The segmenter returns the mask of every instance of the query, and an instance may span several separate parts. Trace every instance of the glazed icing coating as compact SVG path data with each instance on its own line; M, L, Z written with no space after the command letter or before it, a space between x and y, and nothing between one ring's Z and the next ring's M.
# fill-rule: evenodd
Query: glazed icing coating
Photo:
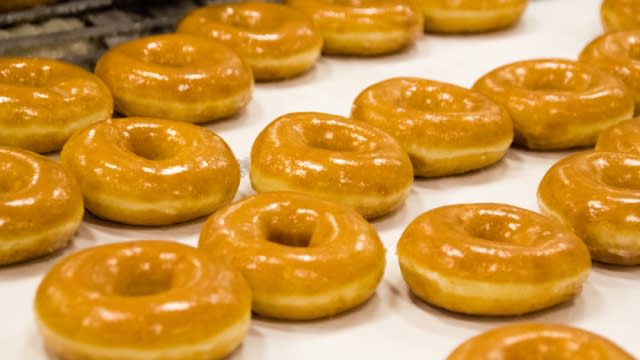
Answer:
M312 17L316 26L322 33L324 37L324 53L331 54L373 55L392 52L402 49L422 35L423 21L422 16L416 2L412 0L287 0L289 5L302 11Z
M202 359L222 358L241 342L249 327L251 299L251 291L241 275L226 265L214 262L203 253L191 247L173 242L150 240L97 246L74 253L56 264L49 270L37 290L34 306L39 328L47 346L57 355L70 359Z
M258 194L244 199L216 212L204 225L200 236L199 247L221 261L227 261L241 271L250 284L254 294L253 311L267 316L289 319L310 319L334 315L354 307L368 299L374 292L383 275L385 266L385 249L374 228L353 210L341 205L296 193L276 192Z
M483 167L498 161L505 154L513 139L513 128L511 119L504 109L481 94L453 85L426 79L414 78L393 78L372 85L359 94L353 104L351 118L362 120L394 136L410 155L416 176L441 176L459 173Z
M594 260L621 265L633 265L640 264L640 242L637 237L640 232L640 219L637 205L640 201L640 156L632 154L607 152L583 152L566 157L554 165L545 175L539 185L538 192L538 202L542 212L557 219L572 229L587 244Z
M624 121L606 130L601 133L595 148L596 151L613 152L618 152L631 153L635 155L640 155L640 118L636 118Z
M470 339L463 343L450 354L447 360L538 360L542 359L569 360L579 359L584 360L633 360L633 357L611 341L593 333L564 325L554 324L523 323L523 324L507 325L485 332Z
M23 148L34 152L43 153L60 150L65 142L75 131L92 123L109 119L113 112L113 100L109 90L99 78L77 66L47 59L8 57L0 57L0 121L0 145Z
M608 32L618 31L635 30L640 29L640 0L604 0L601 5L601 18L604 30Z
M146 37L124 43L106 52L96 65L96 74L105 81L113 93L116 110L128 116L142 116L164 118L194 123L208 122L232 115L245 106L250 101L253 85L253 78L250 68L231 50L218 42L200 37L182 34L166 34Z
M57 162L24 150L0 146L0 218L0 265L13 263L45 255L67 246L82 220L84 210L82 198L78 185L71 175L64 170Z
M254 189L259 192L287 190L305 193L353 207L366 218L374 218L392 211L401 205L408 195L413 181L413 171L409 157L397 142L389 135L370 125L334 115L319 113L291 113L276 119L259 134L253 145L251 153L251 181Z
M305 14L293 8L279 4L249 2L245 3L221 4L199 8L187 15L178 25L177 32L210 37L226 45L251 64L256 79L269 80L294 76L305 71L314 64L320 55L323 40L321 35L314 27L311 19Z
M521 18L527 6L528 0L418 0L422 8L425 18L424 27L426 31L450 33L471 32L480 32L500 29L514 24Z
M633 94L619 79L588 64L569 60L555 59L539 59L518 62L502 66L486 74L474 84L473 89L482 93L508 109L514 123L515 143L532 149L561 149L594 145L600 132L610 126L633 116L634 103Z
M627 86L633 90L637 112L640 107L640 28L635 31L618 32L605 34L595 39L586 46L581 53L579 59L583 61L599 67L604 70L609 72L624 81Z
M587 248L577 236L549 218L527 210L507 205L495 204L463 204L440 207L422 214L412 221L403 233L397 245L397 252L403 274L412 291L429 303L457 312L487 315L507 315L520 314L545 308L568 299L579 291L591 268L591 262Z
M99 217L128 224L147 225L163 225L185 221L209 214L230 202L235 195L239 184L240 172L238 163L227 144L213 132L195 125L175 121L144 118L125 118L98 123L75 134L65 146L61 154L61 163L75 175L83 192L87 209Z

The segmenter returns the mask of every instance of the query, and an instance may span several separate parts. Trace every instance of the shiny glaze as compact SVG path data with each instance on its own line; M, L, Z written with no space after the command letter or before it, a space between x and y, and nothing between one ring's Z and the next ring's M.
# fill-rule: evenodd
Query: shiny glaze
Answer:
M8 264L48 254L68 245L83 216L83 205L81 193L74 179L56 162L24 150L0 146L0 265Z
M396 51L403 48L414 41L422 34L423 22L422 16L416 2L412 0L287 0L289 5L302 11L312 17L316 26L324 35L325 42L323 52L332 54L374 55ZM340 35L350 39L341 39ZM375 35L367 37L366 33Z
M640 156L640 118L635 118L630 120L624 121L602 132L595 147L596 151L613 152L620 152L629 153Z
M466 204L440 207L426 212L414 219L404 232L397 245L398 256L406 256L428 264L429 268L444 274L463 279L482 280L501 283L520 282L543 282L575 275L591 267L588 250L577 236L552 220L534 212L512 206L499 204Z
M114 95L116 108L120 112L129 116L146 116L172 119L196 123L211 121L234 114L250 101L253 84L253 78L249 67L231 50L218 42L200 37L181 34L166 34L146 37L122 44L106 52L96 65L96 74L106 82Z
M407 197L413 181L413 171L409 157L397 142L389 135L370 125L334 115L319 113L291 113L276 119L259 134L253 145L251 153L251 183L258 192L281 190L287 190L307 193L353 207L367 218L373 218L389 212L400 206Z
M581 53L579 59L583 61L599 67L602 69L611 73L624 81L627 86L633 90L635 98L636 111L640 111L640 27L639 30L633 31L611 33L605 34L595 39L586 46Z
M204 225L200 236L199 247L211 255L229 262L241 271L250 284L254 293L254 311L269 316L293 319L309 319L333 315L354 307L371 296L382 277L385 266L385 249L374 228L354 211L341 205L296 193L275 192L258 194L244 199L216 212ZM332 302L305 309L293 304L290 308L260 307L271 294L285 296L316 297L338 289L371 276L375 276L373 284L362 284L355 299L342 295Z
M585 241L594 259L603 262L624 265L640 264L640 241L637 241L640 230L640 218L637 214L640 201L640 156L632 154L607 152L583 152L566 157L554 165L545 175L539 185L538 192L538 200L542 210L570 227Z
M54 353L70 359L116 359L118 351L144 352L149 359L203 359L220 358L239 344L248 329L251 301L251 292L246 282L239 273L227 266L213 261L205 254L192 247L173 242L149 240L97 246L74 253L56 264L48 271L37 290L34 308L46 344ZM207 341L216 347L205 353L168 355L170 351L183 346L199 344ZM216 337L237 324L242 324L242 336L216 345ZM106 352L113 351L113 357L83 352L82 345ZM60 348L50 332L74 344L68 348Z
M599 132L611 125L632 116L634 105L633 94L622 82L613 76L585 63L559 59L541 59L512 63L498 68L485 75L474 84L473 89L482 93L507 108L514 122L515 143L533 149L560 149L591 145L595 144Z
M559 324L547 324L526 323L522 324L507 325L485 332L470 339L463 343L450 354L447 360L539 360L543 359L564 360L633 360L633 357L608 339L587 331Z
M0 121L0 145L18 147L41 153L59 150L72 133L90 123L109 119L113 111L113 100L107 87L98 77L77 66L53 60L44 59L9 57L0 57Z
M0 12L19 10L25 9L39 5L50 4L56 3L58 0L3 0L0 4Z
M197 9L186 16L177 27L177 32L210 37L221 42L231 48L252 65L254 76L259 80L267 80L293 76L308 69L315 61L320 54L322 46L322 36L315 28L310 18L305 14L293 8L279 4L247 2L249 3L221 4L213 5ZM303 66L295 64L288 64L292 57L303 55L309 52L316 53L314 61ZM278 65L267 66L262 64L266 59L274 62L281 61ZM293 70L280 68L294 66Z
M227 144L213 132L195 125L175 121L144 118L125 118L98 123L75 134L65 146L61 154L61 163L76 176L84 195L87 209L100 217L128 224L151 225L162 225L185 221L208 214L232 201L239 184L240 172L238 163Z
M411 157L415 174L419 176L439 176L463 172L486 166L500 159L507 150L513 138L513 129L510 117L504 109L481 94L453 85L420 78L393 78L370 86L358 95L353 104L351 118L362 120L394 136ZM453 153L449 158L433 159L421 155L430 151L456 151L473 150L498 144L504 147L496 154L474 154L474 159L467 160L464 155L456 157ZM421 153L412 150L420 147Z
M608 32L617 31L636 30L640 29L640 0L604 0L602 3L600 8L601 18L604 30Z
M426 31L450 33L469 32L480 32L500 29L514 24L521 18L527 6L528 0L418 0L424 13L425 19L424 27Z

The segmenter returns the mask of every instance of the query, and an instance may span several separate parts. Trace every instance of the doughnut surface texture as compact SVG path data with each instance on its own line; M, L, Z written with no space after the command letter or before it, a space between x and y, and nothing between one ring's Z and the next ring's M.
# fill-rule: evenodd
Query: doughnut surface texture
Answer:
M305 193L353 207L367 219L375 218L390 212L402 205L409 193L413 180L413 172L410 159L394 138L371 125L334 115L319 113L291 113L276 119L259 134L253 145L251 153L250 175L253 188L258 192L286 190Z
M457 348L446 360L540 360L544 359L563 360L633 360L633 357L611 341L593 333L564 325L550 324L525 323L523 324L507 325L483 333L468 340Z
M379 55L398 51L406 47L421 36L423 29L423 17L416 2L412 0L287 0L289 5L302 11L309 15L324 38L323 53L328 54L359 55L366 56Z
M633 119L624 121L617 124L602 132L599 137L595 150L605 152L618 152L629 153L640 156L640 118L635 118Z
M397 253L404 279L415 294L428 303L455 312L478 315L516 315L543 309L567 300L579 292L591 269L591 262L587 248L578 237L554 221L534 212L507 205L495 204L470 204L446 206L429 211L419 216L406 228L397 245Z
M640 111L640 27L637 31L618 32L605 34L595 39L586 46L581 53L579 59L584 62L597 66L621 79L632 90L634 95L636 112Z
M353 104L351 117L371 124L394 136L411 157L415 176L441 176L462 173L488 166L500 160L509 148L513 139L513 128L511 119L504 109L481 94L453 85L426 79L412 78L394 78L372 85L359 94Z
M323 40L321 35L315 28L311 19L305 14L293 8L279 4L247 2L241 3L212 5L194 10L181 21L177 28L177 32L210 37L221 42L233 50L251 65L256 80L273 80L289 78L303 73L313 66L321 54Z
M593 259L602 262L620 265L640 265L640 218L637 214L640 195L640 156L632 154L607 152L585 152L568 156L557 163L545 174L538 188L538 203L542 213L555 218L572 229L588 246Z
M352 209L330 202L296 193L275 192L258 194L244 199L216 212L205 224L200 235L199 248L222 261L227 261L240 270L251 286L253 293L253 311L262 315L284 319L313 319L335 315L359 305L373 294L384 273L385 263L385 250L374 228Z
M514 123L515 136L514 143L532 149L544 150L561 149L594 145L600 132L613 124L632 117L634 109L633 93L617 78L590 65L569 60L555 59L538 59L518 62L502 66L486 74L474 84L473 89L482 93L508 109Z
M608 32L630 30L640 30L640 0L604 0L601 5L600 14L604 30Z
M56 162L25 150L0 146L0 265L10 264L46 255L67 246L82 221L84 210L81 193L75 179Z
M213 132L195 125L175 121L144 118L128 118L101 122L76 133L65 146L61 154L61 162L78 179L88 210L102 218L127 224L142 225L167 225L186 221L209 214L233 200L239 184L240 172L238 163L227 144Z
M32 58L0 57L0 145L16 147L40 153L45 153L60 150L69 137L77 130L90 124L111 118L113 110L113 100L108 88L98 77L77 66L53 60Z
M251 291L240 274L227 266L213 261L195 248L173 242L149 240L97 246L74 253L53 266L43 279L36 293L34 308L40 333L47 347L61 359L122 360L206 360L223 358L241 343L248 330L250 321Z
M250 68L231 50L218 42L200 37L182 34L166 34L146 37L124 43L106 52L96 65L96 74L106 82L113 94L117 111L128 116L140 116L173 119L193 123L209 122L233 115L241 109L250 101L253 85L253 78Z
M457 33L480 32L496 30L510 26L518 22L522 16L527 6L527 0L418 0L421 5L425 18L424 23L425 31L448 33Z

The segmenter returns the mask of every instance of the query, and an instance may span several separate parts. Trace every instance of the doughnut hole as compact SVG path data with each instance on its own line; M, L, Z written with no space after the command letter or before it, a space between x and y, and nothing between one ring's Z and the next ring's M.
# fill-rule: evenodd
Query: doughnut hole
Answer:
M463 229L468 235L488 241L506 243L521 246L530 246L534 244L535 238L528 233L523 234L524 228L521 217L514 213L510 213L497 210L483 210L476 212L472 212L463 217L461 220L463 224Z
M640 158L633 158L627 157L623 154L618 154L614 157L610 157L608 162L605 158L598 159L592 165L594 168L593 173L600 174L600 181L605 184L614 188L640 190Z
M6 157L6 160L0 153L0 174L3 174L0 177L0 195L4 193L9 194L17 192L26 187L31 183L33 177L38 169L34 169L28 161L16 161L15 157Z
M366 152L375 150L378 146L372 139L374 134L369 134L367 130L349 124L327 121L314 121L303 126L297 126L297 131L302 137L304 143L313 148L330 151L345 152Z
M544 66L536 67L534 71L526 72L522 79L521 86L527 89L535 91L555 91L578 92L585 91L591 87L593 80L591 75L572 66L560 65L543 64Z
M257 30L270 30L278 28L282 24L283 20L281 16L279 16L277 12L264 12L247 9L243 9L238 11L234 11L216 12L220 19L216 19L230 26L241 28Z
M278 208L263 213L261 222L265 236L264 237L267 241L290 247L310 247L315 233L318 221L318 214L310 210L301 208L297 209L290 206L281 204Z
M474 112L480 110L485 107L480 101L457 93L445 90L438 86L429 86L425 88L420 88L413 86L406 89L396 97L396 103L399 108L407 108L419 111L442 112Z
M137 126L131 126L127 129L126 134L128 140L127 145L128 150L138 156L151 161L163 161L174 157L179 153L180 149L187 145L182 138L180 138L174 130L170 128L163 128L148 124L140 124Z
M150 42L140 49L133 49L132 52L142 52L137 56L144 62L161 66L178 68L201 64L209 64L211 57L216 54L208 54L202 50L200 46L192 46L186 42L178 41L170 41L162 39L156 41Z

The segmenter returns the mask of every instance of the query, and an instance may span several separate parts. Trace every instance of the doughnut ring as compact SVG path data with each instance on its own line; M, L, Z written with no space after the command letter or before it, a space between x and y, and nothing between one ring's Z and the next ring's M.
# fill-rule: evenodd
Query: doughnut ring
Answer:
M172 242L151 240L129 242L92 247L73 254L54 265L47 273L37 290L34 305L38 327L46 346L56 355L65 359L118 359L141 360L153 359L174 360L223 358L240 344L248 331L251 314L251 292L246 282L239 273L227 266L214 262L195 248Z
M621 80L588 64L568 60L554 59L541 59L518 62L500 67L486 74L475 83L473 89L485 95L508 109L514 123L515 143L528 148L541 150L562 149L594 145L600 132L610 126L633 116L634 106L633 94L627 88Z
M511 119L504 109L481 94L453 85L425 79L413 78L393 78L370 86L358 95L353 105L351 117L358 120L362 120L385 131L395 137L409 155L412 161L415 175L428 177L458 174L488 166L500 160L509 148L513 139L513 128Z
M501 29L512 25L518 22L522 16L527 6L527 0L486 0L482 1L474 0L419 0L425 17L424 24L425 31L434 32L449 33L482 32Z
M493 204L467 204L441 207L424 213L411 222L402 235L397 245L397 252L403 276L413 293L430 304L455 312L477 315L518 315L546 308L567 300L579 292L591 269L591 261L587 248L579 238L551 219L536 213L509 205Z
M348 310L366 301L374 292L383 275L385 267L385 249L374 228L352 209L334 203L295 193L276 192L257 194L221 209L207 220L200 235L199 248L222 261L228 261L245 276L253 291L253 312L275 318L303 320L331 316Z
M56 162L25 150L0 146L0 218L0 265L10 264L46 255L67 246L82 221L84 210L81 193L74 179Z
M253 78L250 68L234 52L218 42L200 37L182 34L167 34L146 37L124 43L109 50L98 61L95 71L98 76L104 80L113 93L116 111L129 116L140 116L170 119L193 123L209 122L233 115L240 110L250 101L253 85Z
M266 127L257 137L251 150L250 176L252 185L257 192L274 191L291 191L305 193L349 206L355 209L367 219L375 218L391 212L403 204L409 193L413 180L413 172L411 162L406 153L392 136L370 125L334 115L318 113L291 113L278 118Z
M623 121L601 133L595 148L596 151L607 152L617 152L630 153L640 156L640 118L634 118L634 119Z
M186 221L209 214L233 200L239 184L240 174L239 165L227 144L213 132L195 125L175 121L143 118L128 118L101 122L76 133L61 151L61 163L74 174L80 185L85 201L86 208L98 217L127 224L140 225L167 225Z
M210 37L222 43L235 51L250 64L256 80L276 80L294 77L305 72L315 64L321 53L323 40L321 34L315 29L311 20L303 13L293 8L281 4L249 2L245 3L221 4L199 8L187 15L178 25L177 32Z
M75 131L93 123L109 119L113 112L113 100L109 90L99 78L77 66L53 60L32 58L0 57L0 121L0 145L16 147L40 153L58 151Z
M606 32L634 30L640 30L640 12L637 11L640 7L640 0L604 0L601 5L600 11L603 27Z

